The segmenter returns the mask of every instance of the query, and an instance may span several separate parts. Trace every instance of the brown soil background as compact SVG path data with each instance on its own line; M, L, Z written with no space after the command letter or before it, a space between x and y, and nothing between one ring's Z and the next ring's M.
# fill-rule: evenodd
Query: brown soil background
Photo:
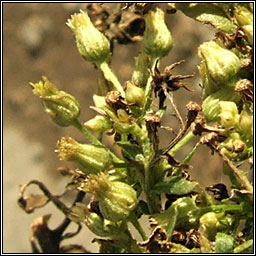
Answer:
M36 217L52 212L50 227L55 227L64 217L50 204L30 215L25 214L17 205L19 186L32 179L37 179L43 181L53 193L60 194L63 190L67 180L56 172L58 166L73 166L59 161L54 151L57 140L64 136L71 136L80 141L87 141L78 132L71 128L63 129L55 125L45 113L38 98L33 95L31 89L28 85L30 81L36 82L40 80L42 75L46 75L59 88L68 92L76 97L82 105L81 121L89 120L95 114L88 107L93 104L91 96L97 92L97 78L99 73L91 64L84 61L77 51L73 35L65 23L72 13L84 8L83 4L53 3L3 3L3 10L3 148L4 152L3 169L4 186L3 203L3 253L31 253L29 242L30 224ZM185 58L185 63L175 69L175 74L190 74L196 71L196 76L189 83L189 87L193 89L193 94L183 90L174 93L176 103L184 115L185 104L192 99L201 104L198 72L196 66L200 61L197 55L197 48L202 42L213 38L213 29L207 25L203 25L185 17L179 12L174 15L167 15L166 19L174 40L174 47L170 54L161 63L161 69L170 64ZM220 174L221 164L219 158L211 156L209 150L205 147L201 147L195 155L191 163L193 167L190 172L193 179L198 179L204 186L227 180ZM112 62L112 68L122 83L129 80L134 63L134 58L140 51L141 43L126 45L116 45ZM82 233L77 238L66 240L62 244L77 243L83 244L87 249L96 252L97 245L89 243L93 237L84 226ZM173 135L167 132L161 132L160 139L163 147L172 139ZM178 129L176 119L167 115L164 121L164 125L169 125L174 128ZM181 160L188 153L195 141L186 147L176 157ZM106 140L107 145L111 145L110 141ZM114 8L114 3L108 5ZM168 114L173 113L170 108Z

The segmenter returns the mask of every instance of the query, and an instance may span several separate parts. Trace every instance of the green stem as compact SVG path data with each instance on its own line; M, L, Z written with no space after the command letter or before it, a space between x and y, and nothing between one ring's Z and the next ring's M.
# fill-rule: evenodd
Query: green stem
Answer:
M225 205L214 205L205 207L200 209L200 210L202 214L204 213L211 212L228 211L242 211L243 209L244 208L240 205L229 205L223 204Z
M147 240L147 237L137 218L138 217L134 214L136 213L132 213L129 218L130 221L139 233L144 241Z
M105 61L101 63L100 62L99 66L103 73L104 73L104 77L109 81L112 82L117 91L119 91L121 93L122 97L125 97L125 93L123 88L122 86L115 75L110 68L107 62Z
M193 148L191 151L186 157L183 162L183 164L188 164L190 161L195 152L199 146L200 144L200 142L198 142Z
M152 75L150 75L147 81L147 83L145 89L145 94L146 100L143 110L143 116L150 107L152 100L152 95L151 97L152 89L152 83L153 79ZM155 67L157 60L157 58L154 58L152 61L152 72L154 72Z
M191 151L186 157L183 162L183 164L188 164L190 161L195 152L199 146L200 144L200 142L198 142L193 148ZM182 168L178 168L176 172L177 177L182 171Z
M80 121L76 119L73 123L73 126L79 130L81 132L90 140L92 144L104 147L110 154L111 155L114 162L119 163L123 162L112 152L101 143L88 129L82 125Z
M195 136L192 131L189 132L185 135L187 136L185 136L171 149L168 153L172 156L174 156L178 150L179 150L187 143L193 138L195 137Z
M242 170L239 169L235 166L233 164L229 159L228 157L224 155L221 151L217 151L222 158L225 163L230 169L231 173L227 172L227 176L228 174L231 180L231 181L236 182L234 179L235 178L241 185L239 186L241 186L250 193L249 197L252 201L253 197L253 187Z
M247 249L253 246L253 239L249 239L251 240L246 241L240 245L234 248L233 254L234 253L241 253Z
M157 212L157 208L155 200L155 195L151 195L151 189L154 184L152 184L152 176L150 172L151 167L153 158L155 153L147 131L145 120L144 119L141 123L141 131L138 137L140 138L140 143L142 147L143 151L144 159L144 180L143 184L144 186L143 188L146 195L147 200L149 209L150 214Z
M86 136L92 143L92 144L102 146L104 145L89 131L89 130L80 123L80 121L76 119L73 123L73 126L76 128Z

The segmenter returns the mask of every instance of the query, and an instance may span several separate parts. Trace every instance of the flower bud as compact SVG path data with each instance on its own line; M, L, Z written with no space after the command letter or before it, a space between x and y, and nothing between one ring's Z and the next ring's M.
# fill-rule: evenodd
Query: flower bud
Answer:
M237 124L239 116L238 114L238 110L236 105L234 102L226 101L220 101L219 103L220 109L220 113L218 116L220 123L223 127L228 128L234 127Z
M43 81L39 81L38 83L29 83L34 88L33 93L41 98L47 114L51 117L54 122L60 126L65 127L69 126L79 117L80 113L80 105L76 99L71 95L63 91L58 90L45 76L42 76Z
M244 25L243 27L242 25L242 30L243 30L247 37L247 39L250 45L253 46L253 26L251 25Z
M145 94L143 89L137 86L136 86L130 82L127 82L126 87L125 96L125 100L126 98L127 103L135 104L141 107L144 105L145 101Z
M229 157L231 160L235 160L236 161L243 158L244 157L246 157L248 152L246 144L242 141L240 136L239 133L235 132L233 132L229 134L229 136L224 141L220 143L220 148L222 153Z
M112 122L106 117L100 115L96 115L93 119L91 119L84 123L84 126L89 129L95 132L102 132L111 128L112 126Z
M114 223L110 221L104 219L96 213L94 212L90 212L87 207L87 206L82 203L76 203L76 205L71 208L71 212L69 216L69 217L72 221L84 223L92 232L98 236L105 237L109 237L114 235L120 232L120 224L122 223Z
M242 6L240 7L236 9L235 8L234 15L239 25L240 26L249 25L253 25L253 13L246 8Z
M88 144L81 144L76 141L70 137L63 137L57 144L57 151L59 155L60 160L67 161L71 161L77 163L81 169L83 171L89 174L93 173L93 174L110 169L112 166L112 159L108 151L104 147Z
M238 123L238 127L240 131L244 138L246 138L246 142L252 143L253 141L253 113L249 112L244 109L240 114Z
M93 94L93 99L95 107L103 111L103 113L107 113L108 116L113 119L116 119L115 111L114 110L106 101L104 96L94 95Z
M136 85L143 88L145 87L149 76L148 65L149 60L147 55L143 53L142 53L137 56L139 57L135 57L135 63L136 65L134 70L132 74L132 78L131 81Z
M125 183L117 181L112 181L108 180L106 175L104 173L100 173L97 175L90 175L85 183L81 186L81 190L91 193L95 195L96 199L99 203L99 207L101 212L105 219L112 221L118 221L126 219L135 208L138 202L136 191L132 187Z
M226 229L226 226L221 223L223 219L224 220L225 220L225 216L223 212L221 213L208 212L203 215L202 216L200 219L200 230L206 235L209 240L214 241L217 233L218 232Z
M173 43L171 34L166 25L164 19L164 12L160 9L158 8L154 11L150 11L147 15L145 19L146 22L146 26L143 38L143 48L145 53L149 55L154 59L155 58L160 58L165 56L168 55L168 54L172 47Z
M229 87L223 87L223 88L214 93L210 95L203 101L202 106L203 112L207 122L216 122L218 121L218 117L220 113L220 107L219 102L222 101L228 101L236 103L236 104L240 102L241 96L231 88Z
M204 63L206 70L206 74L214 83L221 84L228 81L235 77L241 66L239 58L231 51L223 48L213 41L202 43L198 49L198 53L199 57L203 59L202 63Z
M71 16L71 19L68 19L67 24L75 34L77 46L80 53L87 60L91 62L97 63L101 63L105 61L110 55L110 43L108 39L99 31L95 28L90 19L87 13L81 10L79 14L75 14Z

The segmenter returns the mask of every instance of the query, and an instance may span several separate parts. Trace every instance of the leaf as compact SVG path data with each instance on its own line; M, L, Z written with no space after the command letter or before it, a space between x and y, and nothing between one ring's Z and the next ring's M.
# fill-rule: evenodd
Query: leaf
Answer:
M163 212L158 214L154 214L150 220L153 225L158 224L156 225L167 231L169 239L170 241L172 237L172 236L175 226L178 214L177 208L173 205Z
M225 12L215 4L211 3L175 3L177 4L172 4L172 6L181 11L187 16L196 20L203 23L210 24L214 27L222 31L227 33L232 34L236 32L236 27L232 22L227 16Z
M165 193L167 193L179 195L184 195L189 193L193 191L197 185L197 182L191 181L186 180L185 178L176 177L172 177L166 181L157 183L154 187L152 191L158 194Z
M185 230L189 230L190 228L194 228L197 226L199 217L201 213L200 212L194 201L194 199L188 197L184 197L178 199L174 202L172 204L166 211L152 215L151 222L152 225L157 225L166 230L168 234L169 239L171 239L173 232L174 228L179 228Z
M246 241L240 245L235 248L234 249L233 253L252 253L253 251L253 239L249 239L251 240Z
M124 253L124 249L121 248L116 245L115 241L111 240L107 240L94 238L92 241L92 243L96 242L98 243L100 248L99 249L99 253L105 253L103 254L108 253L113 254L120 253Z
M203 234L200 233L199 239L200 243L200 247L201 253L205 253L203 254L210 253L214 253L213 248L212 250L213 245L212 247L212 242L206 238Z
M136 159L136 156L140 154L142 154L142 152L139 147L135 144L130 143L132 142L126 141L119 141L115 143L117 145L121 147L123 151L123 155L124 154L128 157L132 159Z
M23 194L20 198L19 196L18 202L19 206L26 212L28 213L32 213L36 208L40 208L47 204L49 201L49 200L45 195L33 194L29 194L28 196L24 197L23 198Z
M215 247L216 253L233 253L233 245L234 241L233 237L224 233L217 233L215 243L216 243Z

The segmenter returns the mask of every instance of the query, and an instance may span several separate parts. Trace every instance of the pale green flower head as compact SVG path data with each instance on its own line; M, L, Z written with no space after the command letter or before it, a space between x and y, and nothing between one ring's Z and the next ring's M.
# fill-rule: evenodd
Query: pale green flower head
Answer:
M105 174L101 172L97 175L90 175L84 184L79 188L85 192L92 193L95 197L99 204L100 211L105 219L112 221L119 221L127 219L131 213L135 208L138 202L136 191L129 185L123 182L109 180Z
M144 53L142 53L135 57L135 61L136 65L134 70L132 74L132 78L131 81L138 86L144 88L146 85L149 75L149 70L148 72L149 64L149 57Z
M75 34L77 46L80 53L85 59L91 62L97 63L101 63L105 61L110 55L110 43L108 39L98 30L94 26L91 21L87 13L81 10L78 14L76 13L71 16L71 19L68 19L67 24Z
M57 149L56 151L59 155L59 159L61 160L75 162L83 172L90 174L93 173L93 174L97 173L101 171L109 170L112 166L112 159L108 151L104 147L88 144L81 144L77 142L77 141L70 137L63 137L57 144Z
M222 47L214 41L210 41L202 44L198 49L198 54L201 59L202 57L202 64L200 65L205 65L205 75L209 76L209 79L213 82L219 84L229 81L234 78L237 74L241 67L240 61L236 54L229 50Z
M236 105L234 102L226 101L221 101L217 104L219 104L220 110L220 114L218 115L219 121L222 126L226 128L230 128L235 126L237 124L239 116L238 114L238 110Z
M48 77L43 76L41 81L37 83L29 83L34 88L33 93L38 96L39 96L42 101L44 107L47 114L51 117L54 122L60 126L65 127L72 125L75 120L79 117L80 113L80 105L78 101L71 95L63 91L57 89L47 78Z
M145 19L146 23L146 27L143 38L143 48L145 53L149 55L153 58L161 58L168 55L168 54L172 48L173 44L173 42L171 34L165 23L164 18L164 12L160 9L158 8L154 11L150 11L147 15Z

